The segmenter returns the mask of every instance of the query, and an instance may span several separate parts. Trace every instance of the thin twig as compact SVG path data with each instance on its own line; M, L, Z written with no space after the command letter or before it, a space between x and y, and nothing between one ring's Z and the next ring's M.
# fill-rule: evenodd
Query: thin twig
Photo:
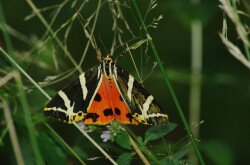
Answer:
M203 36L202 31L202 24L200 20L192 20L191 25L191 41L192 45L191 56L191 78L190 82L189 107L189 117L190 115L189 122L195 138L199 139L199 131L200 133L199 127L192 123L201 121L200 120L201 103L202 77L202 52L203 44L202 40ZM199 164L196 156L194 150L190 150L189 153L189 158L191 163L195 165Z
M31 46L33 46L33 44L30 39L15 29L13 28L9 25L5 23L1 22L0 23L0 28L3 32L7 31L5 32L12 36L16 38L21 41L22 41L28 45Z
M144 163L145 165L149 165L150 163L149 162L138 147L135 141L128 135L130 140L130 142L132 146L138 155Z
M14 71L11 72L6 75L6 76L1 78L0 81L0 88L2 86L12 79L17 76L17 73Z
M108 159L109 159L112 164L117 165L119 165L106 153L107 152L103 150L100 146L100 145L97 144L88 134L84 129L83 131L83 128L75 122L73 122L73 123L84 136L94 145L95 145L96 148L101 152L102 152L103 155Z
M86 165L86 163L82 161L80 157L79 156L79 155L76 154L73 150L62 138L61 136L60 138L60 134L59 136L56 131L48 124L45 122L42 123L52 132L52 135L60 141L61 141L61 142L69 151L72 155L76 157L76 158L82 165Z
M23 110L24 114L24 122L27 129L27 132L32 151L36 160L36 164L38 164L39 165L44 163L39 147L38 142L36 138L36 134L34 126L29 108L29 107L25 92L23 88L23 86L21 78L19 74L18 74L14 77L15 79L15 85L16 91L18 94L18 99L20 103L20 108ZM4 25L3 27L4 31L3 34L3 38L6 45L7 51L12 55L14 55L14 51L10 37ZM0 2L0 21L4 23L5 26L5 18L1 4ZM13 70L17 70L16 69L13 63L11 63Z
M99 13L101 5L101 0L99 0L95 14L95 16L93 24L90 35L92 37L95 30L96 25L98 16L99 16ZM79 63L78 65L81 66L83 62L83 60L84 60L87 53L87 51L91 42L90 38L87 42L86 46L83 53ZM95 45L96 47L97 49L97 45Z
M57 17L62 9L70 0L65 0L61 2L58 6L58 7L55 12L54 15L51 20L49 24L49 25L51 28L54 23ZM48 35L49 31L49 29L47 29L47 30L44 34L42 38L43 38ZM35 15L37 14L35 13L34 13Z
M222 42L226 45L229 52L238 60L249 69L250 69L250 62L247 60L245 54L244 56L240 49L231 42L224 36L221 33L220 36L222 40Z
M23 165L25 164L24 161L20 147L17 134L16 133L15 128L12 117L10 111L9 107L5 99L1 97L0 98L5 118L5 120L7 124L7 126L9 133L11 141L15 155L17 164L19 165ZM16 75L17 74L13 73L12 76ZM12 78L14 78L13 76Z
M199 160L202 165L206 164L205 163L201 154L198 148L196 141L194 137L191 129L184 114L183 110L175 93L171 83L165 70L162 64L159 53L158 52L153 41L154 40L149 40L149 43L155 57L159 65L159 67L165 81L166 85L167 86L175 104L177 109L177 111L184 125L188 135L192 143L192 145ZM139 16L140 22L142 25L142 27L148 38L152 38L149 36L151 36L145 24L144 24L142 16L137 4L135 0L132 0L132 2L134 6L138 16Z
M142 80L141 77L137 68L133 57L131 53L127 43L126 42L126 46L132 61L136 71L138 77L141 83Z
M67 41L69 35L71 30L72 30L73 22L75 20L72 20L72 22L68 27L65 32L64 37L64 41L65 49L68 50ZM86 3L90 1L85 0L87 1L83 1L82 3L77 10L77 12L80 12L83 8ZM72 18L75 19L75 18L76 17Z
M218 0L221 2L223 10L224 10L227 15L231 20L234 23L236 31L240 38L243 43L245 51L247 56L249 62L250 60L250 54L249 50L250 46L250 41L249 41L247 29L245 27L241 22L238 12L236 4L236 1L231 3L230 0Z
M2 47L0 47L0 51L16 66L18 70L22 72L25 76L27 78L31 81L31 83L35 85L36 87L46 98L51 99L51 97L38 85L40 84L37 84L35 80L31 78L27 72L23 70L21 66L17 63L15 61L9 54L2 49Z
M49 25L45 19L39 11L37 7L35 5L31 0L26 0L26 1L30 6L34 12L35 13L36 13L38 17L46 28L47 28L52 35L56 34L55 33ZM65 53L73 64L79 71L80 73L83 72L81 68L81 66L80 68L74 59L68 51L68 50L65 49L65 48L57 36L55 36L55 39L58 44L60 47Z

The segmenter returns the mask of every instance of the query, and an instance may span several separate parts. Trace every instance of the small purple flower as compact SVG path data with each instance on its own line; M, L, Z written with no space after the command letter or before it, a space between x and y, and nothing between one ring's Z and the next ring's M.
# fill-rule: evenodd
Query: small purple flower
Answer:
M107 142L109 140L111 132L108 130L104 131L103 131L101 135L101 137L103 140L103 142Z
M85 127L85 124L81 121L80 121L78 122L77 122L82 129L86 128Z
M80 129L84 130L86 132L90 132L86 126L82 121L80 121L76 123L82 128Z

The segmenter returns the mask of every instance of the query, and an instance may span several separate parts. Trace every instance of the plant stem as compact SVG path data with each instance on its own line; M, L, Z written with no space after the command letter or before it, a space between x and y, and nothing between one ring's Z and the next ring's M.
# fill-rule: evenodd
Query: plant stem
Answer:
M42 123L51 131L53 136L59 140L70 152L82 165L86 165L86 163L82 161L80 157L78 156L80 155L77 155L67 143L59 136L53 128L51 128L51 126L45 122Z
M97 18L98 18L101 5L101 0L99 0L95 14L95 16L93 24L91 29L90 36L93 36L96 26L97 22ZM85 48L79 63L78 65L81 66L85 58L89 47L91 42L89 38L86 44ZM97 45L95 45L96 47L97 49Z
M52 34L53 37L55 33L44 18L33 2L31 0L27 0L25 1L29 4L33 11L39 18L48 31ZM69 59L73 64L76 68L77 70L78 68L79 72L82 72L82 70L80 66L78 65L74 59L70 54L66 48L65 50L65 48L56 35L55 38L55 39L59 46L65 53L68 57Z
M131 59L136 71L138 78L140 81L141 83L142 81L142 80L138 70L136 66L136 64L133 57L131 52L129 48L127 43L126 42L126 46L128 50L129 56L130 54Z
M135 143L135 144L139 144L136 146L138 146L138 150L139 148L150 160L154 161L154 164L160 165L161 163L157 158L147 147L142 145L138 142L137 137L132 130L130 130L127 126L123 125L124 130L126 130L128 132L129 136Z
M237 1L235 1L237 0L233 1L231 5L232 5L234 13L233 14L235 15L234 20L231 18L233 22L234 21L237 31L240 37L241 36L242 36L241 39L243 43L246 54L248 61L250 61L250 50L249 52L250 47L250 43L248 38L248 34L247 30L246 30L241 22L238 12L239 11L237 7Z
M43 160L41 155L36 137L36 134L33 122L32 121L31 115L24 89L23 90L23 85L19 74L18 73L15 79L16 81L16 88L17 92L19 95L18 99L19 99L21 106L24 112L24 120L28 131L29 141L30 139L30 144L34 153L36 160L36 164L43 164ZM5 27L6 22L4 16L3 10L0 2L0 20L3 24L3 32L4 40L8 51L12 56L14 53L10 37ZM14 70L16 70L12 62L11 64ZM0 49L2 49L1 46Z
M21 66L17 63L16 62L11 56L0 47L0 50L11 62L22 74L24 74L25 77L30 80L32 84L43 94L46 98L51 99L51 97L37 84L35 80L31 78L27 72L23 70Z
M111 156L107 154L107 152L102 149L99 144L96 143L88 134L85 130L83 130L81 126L80 126L75 122L73 122L73 123L84 136L98 149L107 159L109 159L110 162L114 165L119 165L110 157Z
M33 124L31 115L29 106L28 105L27 99L25 93L24 89L23 91L23 85L20 77L18 74L18 79L16 81L19 95L19 99L21 104L21 106L24 112L24 116L26 127L27 127L30 140L30 143L34 152L36 159L36 163L39 164L44 164L44 162L41 155L39 148L38 143L36 139L36 132Z
M189 111L190 117L189 119L191 127L192 130L195 138L199 138L199 126L197 125L200 121L200 114L201 94L201 87L202 67L202 24L200 20L196 19L193 19L191 23L191 72L190 93L190 97L189 104L190 102ZM190 162L195 165L199 164L198 163L198 160L193 150L190 150L189 155ZM191 0L192 5L197 5L200 1L201 0Z
M141 159L145 165L149 165L150 163L149 162L138 147L135 141L128 135L130 140L130 142L132 146L138 155Z
M9 107L5 99L1 97L0 96L1 103L2 101L3 110L5 118L5 120L7 124L7 126L9 133L12 145L15 155L17 164L20 165L24 165L24 161L20 147L17 134L16 133L14 124Z
M200 100L201 86L202 58L202 26L201 21L197 20L193 20L191 24L191 42L192 46L191 59L191 71L192 71L191 76L191 80L190 99L190 123L197 122L201 121L200 120ZM193 127L192 129L195 136L197 135L198 137L199 133L199 129L196 128L198 127Z
M169 90L175 104L177 109L177 111L184 125L188 135L191 141L193 147L199 160L202 165L206 163L204 161L197 146L196 141L190 128L184 114L180 104L174 91L170 81L166 72L162 64L158 51L157 51L153 42L153 40L149 40L149 43L155 57L159 66L161 72L164 78L166 84ZM149 33L143 21L142 16L135 0L132 0L134 6L141 23L142 23L143 28L148 38L152 38Z

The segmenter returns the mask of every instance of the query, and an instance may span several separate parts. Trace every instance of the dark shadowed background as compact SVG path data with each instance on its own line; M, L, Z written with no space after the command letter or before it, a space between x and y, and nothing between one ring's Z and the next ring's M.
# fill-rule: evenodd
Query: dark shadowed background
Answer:
M200 104L200 120L192 122L201 123L198 127L200 131L199 142L202 154L208 164L247 164L249 155L250 123L250 71L231 55L221 41L219 36L223 23L223 13L219 6L219 2L215 0L204 0L195 7L185 0L158 0L158 6L149 13L148 21L163 14L163 18L156 29L150 29L151 34L164 66L172 82L175 91L187 118L189 118L191 61L191 34L190 25L193 18L201 20L203 26L202 33L203 48L202 53L202 74ZM41 39L46 29L39 19L35 16L27 20L24 19L33 12L26 1L5 0L0 2L8 25L26 37L27 42L22 41L18 35L14 33L11 39L16 54L14 58L32 78L39 82L43 81L48 76L57 75L73 68L72 64L54 40ZM168 114L170 121L178 124L178 128L169 135L169 139L176 142L187 135L171 97L157 66L154 71L144 83L145 88L153 94ZM113 41L112 18L108 5L101 8L94 35L103 55L109 52ZM74 150L80 150L77 145L81 146L91 156L96 156L86 144L90 143L84 137L79 135L78 131L72 126L54 121L49 122L68 144L74 145ZM87 40L80 22L77 18L67 39L68 49L76 61L80 60L86 45ZM24 76L22 81L28 89L27 94L29 104L35 114L42 115L43 107L48 100L40 94ZM7 135L1 140L0 153L0 163L15 164L9 136ZM52 27L55 31L73 15L81 2L76 1L77 6L72 9L69 3L61 10ZM95 50L90 47L82 65L83 71L98 64ZM119 58L117 63L138 79L137 75L130 57L126 54ZM43 88L52 96L79 73L75 73L74 75L57 83ZM129 11L125 7L123 13L136 37L140 37L139 26ZM97 3L93 1L87 3L80 13L86 20L95 10ZM242 49L242 43L238 38L232 23L228 20L228 37ZM33 2L39 9L63 3L59 0L45 0L41 1L35 0ZM143 64L143 78L147 76L155 60L151 50L148 54L149 62ZM10 62L1 55L0 62L1 70L10 66ZM132 53L140 71L140 48ZM49 9L41 13L49 23L54 13ZM137 0L143 16L149 3ZM25 135L19 138L24 154L26 144ZM126 29L123 35L123 41L128 41L132 38ZM57 34L60 40L64 40L65 28ZM2 33L0 33L0 46L6 49ZM17 132L22 134L24 126L17 124ZM113 56L118 56L125 47L119 47ZM45 43L46 50L39 51L38 47ZM58 64L58 69L53 61L52 52L55 56ZM3 119L0 119L2 133L5 127ZM131 126L134 130L142 133L141 129ZM117 147L112 143L106 147ZM50 147L42 152L50 152ZM61 155L55 150L53 154ZM21 123L17 116L16 122ZM38 125L41 130L46 129ZM35 43L37 47L31 46ZM30 157L27 153L25 157ZM144 43L143 50L146 47ZM43 134L38 137L42 138ZM243 4L242 9L245 9Z

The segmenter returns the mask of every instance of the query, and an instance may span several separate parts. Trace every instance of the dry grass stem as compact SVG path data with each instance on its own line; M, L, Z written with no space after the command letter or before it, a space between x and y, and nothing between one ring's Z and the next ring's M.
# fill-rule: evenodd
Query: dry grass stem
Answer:
M107 155L107 152L103 150L100 146L100 145L97 144L88 134L82 127L75 122L73 122L73 123L84 136L98 149L113 165L118 165L111 157L108 153Z
M250 70L250 62L247 60L245 54L244 56L240 49L231 42L224 36L221 33L220 35L220 39L221 37L222 41L225 45L230 53L238 60Z
M10 109L6 101L3 97L0 97L1 102L7 127L10 137L16 159L18 165L24 165L24 161L20 147L17 134L15 130L15 128L13 120L11 114ZM6 84L6 83L12 79L17 79L18 75L16 71L13 71L9 73L4 77L0 79L0 87Z
M145 165L150 165L149 161L148 161L141 151L138 147L135 141L129 136L130 142L132 146L138 155L141 159Z

